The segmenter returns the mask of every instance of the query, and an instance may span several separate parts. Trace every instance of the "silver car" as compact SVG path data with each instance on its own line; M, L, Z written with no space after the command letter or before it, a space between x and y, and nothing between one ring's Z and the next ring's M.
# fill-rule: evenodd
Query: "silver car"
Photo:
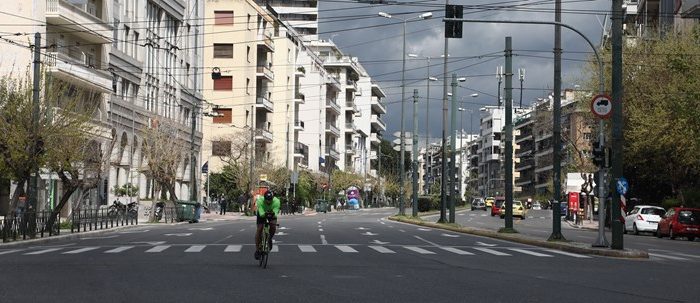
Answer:
M481 209L485 211L487 210L485 202L483 198L474 198L471 203L471 210L473 211L477 209Z

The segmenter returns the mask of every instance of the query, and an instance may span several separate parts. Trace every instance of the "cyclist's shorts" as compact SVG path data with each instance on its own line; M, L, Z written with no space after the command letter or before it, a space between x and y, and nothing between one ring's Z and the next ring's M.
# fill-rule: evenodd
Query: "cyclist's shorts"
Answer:
M266 218L265 217L257 216L256 217L257 219L256 220L257 224L264 224L266 222ZM270 220L272 221L276 221L277 219L278 218L274 217Z

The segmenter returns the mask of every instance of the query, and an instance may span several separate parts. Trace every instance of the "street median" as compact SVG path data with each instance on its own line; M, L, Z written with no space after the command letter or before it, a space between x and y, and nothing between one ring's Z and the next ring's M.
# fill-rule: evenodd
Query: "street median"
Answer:
M568 241L550 241L534 238L517 233L501 233L494 231L461 226L451 223L437 223L425 221L419 218L400 216L392 216L387 219L394 221L456 232L492 238L541 247L560 250L573 253L611 257L639 259L648 259L649 256L647 252L639 250L614 250L606 248L600 248L592 247L588 244Z

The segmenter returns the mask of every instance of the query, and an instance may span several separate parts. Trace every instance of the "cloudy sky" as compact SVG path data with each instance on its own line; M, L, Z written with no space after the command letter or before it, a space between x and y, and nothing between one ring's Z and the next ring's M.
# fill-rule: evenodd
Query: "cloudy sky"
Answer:
M331 39L348 55L359 57L360 61L375 81L379 82L386 92L388 135L400 129L401 71L402 35L403 21L396 19L388 19L378 16L378 12L385 12L400 18L413 18L425 12L433 12L433 19L408 22L406 32L406 52L416 54L422 58L406 58L406 131L412 130L411 103L413 89L419 89L419 135L422 139L426 134L426 116L427 56L431 56L430 75L439 78L439 82L431 82L429 105L429 134L432 140L440 137L442 129L442 59L444 43L443 35L444 0L400 0L394 5L356 3L364 0L320 0L319 5L319 32L322 39ZM465 23L463 39L450 39L448 70L468 79L456 90L463 107L474 111L473 122L474 133L478 128L478 109L485 105L496 105L498 86L496 75L497 66L506 64L503 55L506 36L511 36L514 51L513 64L514 71L513 92L514 105L519 102L520 84L517 78L517 68L524 68L526 76L523 85L523 105L529 105L532 100L546 96L553 88L553 64L554 28L549 25L520 25ZM554 0L493 1L481 0L453 0L449 3L465 5L464 18L491 20L523 20L554 21ZM610 9L610 1L598 0L562 0L562 21L580 30L597 46L600 42L603 22ZM562 88L571 88L582 80L582 60L591 55L591 49L586 42L575 33L564 28L562 34L563 61L562 66ZM470 114L464 112L464 130L469 132ZM470 97L477 92L479 97Z

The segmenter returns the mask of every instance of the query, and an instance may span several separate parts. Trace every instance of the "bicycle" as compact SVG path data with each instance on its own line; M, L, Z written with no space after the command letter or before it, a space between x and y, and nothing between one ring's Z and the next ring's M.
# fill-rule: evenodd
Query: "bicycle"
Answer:
M267 267L269 253L271 249L270 232L270 224L267 219L264 224L262 237L261 240L261 253L259 262L259 266L263 268ZM276 226L280 226L277 223Z

